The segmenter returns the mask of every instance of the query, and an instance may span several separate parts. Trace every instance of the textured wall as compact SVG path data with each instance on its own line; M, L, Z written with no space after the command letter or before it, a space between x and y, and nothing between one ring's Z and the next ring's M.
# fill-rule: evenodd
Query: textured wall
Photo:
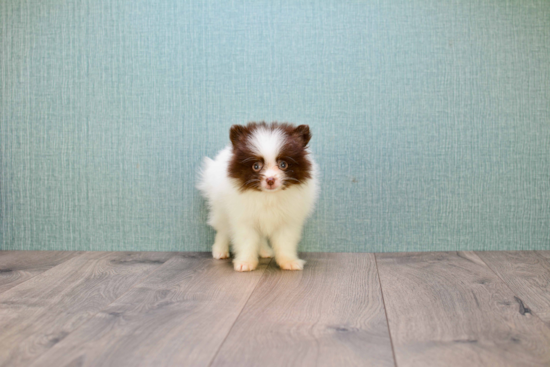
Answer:
M159 1L109 0L25 1L5 0L0 2L0 102L0 246L4 249L169 250L208 250L214 234L205 224L205 206L194 187L194 174L203 155L213 155L227 143L230 124L263 119L310 124L314 133L312 145L323 171L323 190L316 213L307 226L301 249L311 251L386 251L484 249L538 249L550 247L550 1L467 0L319 1Z

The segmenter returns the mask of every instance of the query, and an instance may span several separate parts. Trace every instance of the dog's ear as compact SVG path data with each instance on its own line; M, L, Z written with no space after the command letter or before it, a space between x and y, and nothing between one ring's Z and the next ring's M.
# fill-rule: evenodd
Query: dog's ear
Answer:
M232 125L230 129L230 139L233 145L234 146L235 146L244 141L248 135L249 134L249 130L246 126L238 125Z
M308 125L300 125L295 128L293 134L297 137L302 141L303 147L306 147L310 140L312 136Z

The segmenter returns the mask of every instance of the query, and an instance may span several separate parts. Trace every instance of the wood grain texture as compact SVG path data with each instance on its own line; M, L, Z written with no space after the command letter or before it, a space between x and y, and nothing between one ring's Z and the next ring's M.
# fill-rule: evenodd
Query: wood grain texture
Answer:
M393 356L373 254L327 253L307 253L302 256L308 262L302 272L282 271L272 263L258 285L213 362L214 366L394 366Z
M524 303L524 307L528 308L550 326L550 262L533 251L504 251L500 252L475 252L499 277L505 281L512 290Z
M9 289L30 279L39 274L72 258L81 254L83 252L63 251L0 251L0 294Z
M208 366L262 275L269 260L262 260L257 271L245 273L235 272L229 260L223 261L211 259L211 253L182 253L171 259L160 271L155 273L104 310L36 361L35 366L139 366Z
M540 251L535 251L537 254L541 256L550 261L550 251L546 250L547 251L538 250Z
M7 291L0 295L0 366L25 366L59 342L102 309L126 292L136 283L146 277L170 258L174 254L168 253L121 253L89 252L68 260L57 266Z
M377 254L379 272L396 359L398 367L423 366L548 366L550 362L550 331L540 319L532 316L528 309L522 306L522 300L514 294L502 280L495 275L475 253L471 252L447 253L421 253Z

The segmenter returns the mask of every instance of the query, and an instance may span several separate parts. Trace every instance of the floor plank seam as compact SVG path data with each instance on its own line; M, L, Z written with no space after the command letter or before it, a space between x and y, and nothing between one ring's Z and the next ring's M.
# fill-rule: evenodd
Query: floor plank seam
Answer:
M388 313L387 310L384 297L382 282L379 271L378 265L377 258L376 254L373 254L375 261L376 268L378 280L379 281L380 291L384 308L384 312L386 320L386 324L388 329L388 333L390 340L394 362L395 367L399 367L397 365L397 361L391 331L389 323Z
M228 331L223 340L220 344L219 346L208 365L208 367L211 367L225 342L233 329L234 326L240 316L248 303L251 297L254 293L261 282L262 278L264 277L269 266L273 260L274 259L270 259L270 260L266 266L262 275L258 280L257 283L252 291L249 295L246 301L236 317L234 321Z
M60 263L50 268L27 279L20 283L16 284L16 285L1 292L0 293L1 294L7 291L12 291L10 290L15 289L18 287L35 278L40 275L43 275L56 268L61 265L70 260L75 259L83 255L89 251L82 251L81 253L71 258L64 260Z
M497 278L501 280L511 292L518 301L519 299L520 306L518 307L523 307L528 309L530 314L532 315L538 319L544 324L546 324L538 314L530 307L526 304L524 300L519 297L519 296L505 280L494 270L489 265L482 257L482 256L477 255L478 251L474 251L475 255L482 261L489 270L497 276Z
M129 289L124 292L118 297L92 315L84 321L73 330L66 335L63 339L67 339L68 338L79 329L92 320L94 317L107 308L138 285L151 276L157 271L164 266L173 258L178 255L175 251L172 256L161 265L155 269L149 274L135 282ZM35 362L56 347L54 347L45 351L41 354L37 356L30 362L31 364Z

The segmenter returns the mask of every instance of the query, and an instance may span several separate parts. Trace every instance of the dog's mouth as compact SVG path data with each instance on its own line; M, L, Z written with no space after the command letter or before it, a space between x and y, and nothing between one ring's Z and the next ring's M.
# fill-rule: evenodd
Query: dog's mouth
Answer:
M282 185L272 186L266 185L262 185L262 187L263 191L270 192L274 192L279 190L280 188L281 190Z

